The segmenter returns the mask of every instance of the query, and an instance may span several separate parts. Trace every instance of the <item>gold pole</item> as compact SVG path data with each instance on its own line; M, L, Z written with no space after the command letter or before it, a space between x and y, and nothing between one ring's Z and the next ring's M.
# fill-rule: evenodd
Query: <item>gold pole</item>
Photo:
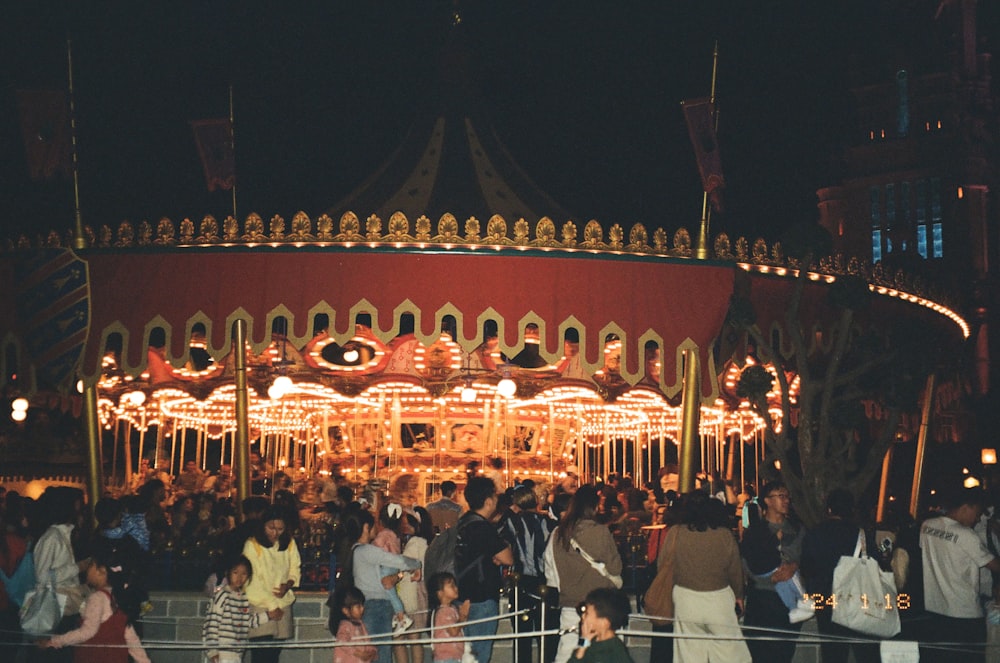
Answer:
M881 523L884 519L886 505L888 485L891 465L894 448L894 444L890 444L883 460L882 472L881 476L876 516L876 522Z
M695 253L696 259L703 260L708 258L709 229L711 212L708 202L708 193L703 191L702 213ZM710 93L710 102L714 110L716 92L717 72L718 57L719 53L718 46L718 41L716 40L713 51L713 58ZM715 119L717 132L718 126L717 113Z
M922 485L922 475L928 430L930 421L933 396L935 387L936 375L932 372L927 379L922 409L921 419L917 442L917 447L910 501L910 515L916 519L918 513L920 496Z
M101 438L97 407L98 401L96 384L84 386L84 416L88 443L87 464L88 475L87 490L89 503L92 509L102 495L103 489L103 482L102 469L100 461L100 454Z
M247 332L247 324L245 320L237 320L234 324L233 330L234 358L234 367L236 391L236 433L234 465L237 484L237 508L241 521L243 516L242 509L242 501L250 496L249 455L248 393L246 356L245 352Z
M126 421L123 447L125 471L126 490L132 493L133 473L131 465L131 450L132 452L131 437L132 427L130 423ZM141 468L141 457L137 466ZM145 476L142 476L142 482L145 482Z
M78 158L75 113L75 104L73 78L72 53L71 40L67 38L67 53L69 104L72 171L74 195L75 221L73 244L73 249L86 249L87 245L83 229L82 216L80 205L78 174Z
M679 493L684 494L689 493L695 489L696 460L695 455L699 447L700 399L700 372L698 358L694 350L687 350L685 354L685 372L682 401L682 412L683 416L679 454Z
M229 85L229 113L232 148L235 169L235 136L234 113L233 90L233 86ZM233 215L234 219L238 218L237 211L237 184L234 177L232 192L232 199Z

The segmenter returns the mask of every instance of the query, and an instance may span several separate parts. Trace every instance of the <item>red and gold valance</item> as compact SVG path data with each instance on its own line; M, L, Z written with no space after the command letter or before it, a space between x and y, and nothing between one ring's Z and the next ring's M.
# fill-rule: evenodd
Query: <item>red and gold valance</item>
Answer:
M698 349L705 372L705 395L714 392L709 347L723 324L733 287L734 266L618 256L542 256L529 253L367 251L356 248L349 250L179 250L143 253L96 252L88 255L91 289L91 328L82 371L87 380L96 378L108 335L118 332L124 337L122 368L135 374L145 365L148 331L159 326L166 331L168 359L184 358L191 327L200 322L206 326L209 352L219 358L229 352L230 321L243 317L250 322L252 342L258 350L270 342L270 320L279 315L289 318L288 336L301 345L312 335L311 319L318 312L330 315L330 334L344 340L353 335L355 314L370 313L374 333L386 343L399 333L399 316L410 312L416 319L416 336L429 345L437 335L441 317L452 314L458 321L457 343L468 352L481 342L482 322L492 319L498 324L501 350L512 356L524 345L523 327L532 322L540 328L540 355L553 362L562 355L562 331L570 327L578 331L583 362L592 371L601 367L604 336L613 332L622 338L622 377L632 385L643 378L643 345L652 339L662 348L664 391L670 396L680 390L679 352L687 348Z

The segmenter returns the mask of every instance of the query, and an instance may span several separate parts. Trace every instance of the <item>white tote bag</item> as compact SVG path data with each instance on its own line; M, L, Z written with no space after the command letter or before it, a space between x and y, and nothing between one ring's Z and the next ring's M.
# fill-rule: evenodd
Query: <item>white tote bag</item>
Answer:
M892 572L882 571L876 560L866 557L864 542L864 531L860 530L858 543L852 556L842 556L835 569L833 579L833 602L832 622L855 631L880 638L890 638L898 634L901 628L896 589Z
M20 623L24 632L31 635L51 634L62 618L63 610L51 573L49 581L36 589L28 592L19 613Z

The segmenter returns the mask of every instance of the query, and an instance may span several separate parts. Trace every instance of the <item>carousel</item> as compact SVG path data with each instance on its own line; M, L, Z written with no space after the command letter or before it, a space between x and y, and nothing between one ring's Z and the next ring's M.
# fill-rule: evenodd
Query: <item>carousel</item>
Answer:
M737 391L740 374L756 358L726 320L734 293L752 302L760 329L788 356L782 330L784 311L798 276L807 280L802 309L813 323L816 349L824 351L823 328L836 314L826 302L828 286L843 277L864 278L875 296L867 322L904 317L947 328L958 343L969 335L969 326L945 296L917 280L850 257L834 256L805 265L785 256L779 243L709 234L704 218L695 242L684 224L661 218L655 227L580 220L536 187L497 139L458 42L444 48L442 75L405 140L380 170L316 219L300 211L288 222L280 215L127 222L8 242L0 269L0 359L6 388L27 396L81 385L88 428L91 495L99 495L104 482L126 487L144 459L175 475L188 459L209 470L230 462L239 470L251 448L273 469L309 474L339 473L354 483L389 484L415 501L426 501L445 478L464 483L468 471L497 470L507 485L524 478L555 483L572 467L585 480L629 474L638 486L656 479L663 466L675 462L741 483L755 479L764 454L762 430L768 413L753 410Z
M694 260L687 232L679 229L669 247L661 230L647 244L644 226L634 226L627 245L617 225L606 233L592 220L581 242L568 221L558 241L548 218L537 223L534 239L517 231L508 239L502 218L492 218L487 236L478 235L476 219L468 219L464 236L449 229L453 219L444 217L431 237L426 216L417 220L415 235L404 216L394 215L387 233L373 214L363 235L349 212L334 236L328 216L313 222L300 213L289 235L275 216L266 235L254 215L241 228L228 218L229 235L219 236L213 218L205 217L197 235L188 219L177 230L164 218L154 233L122 224L115 237L106 228L82 258L73 257L53 277L79 269L87 273L90 333L81 348L80 383L94 390L98 463L111 490L127 488L143 460L175 475L188 459L207 469L239 463L241 445L257 453L273 471L310 476L338 473L358 485L388 486L402 500L425 503L446 478L463 484L469 472L499 471L508 486L522 479L557 483L571 467L585 481L628 474L638 486L656 480L662 466L676 462L688 427L694 468L743 484L755 480L764 455L763 417L738 395L740 373L756 361L743 341L727 342L726 314L735 288L746 289L758 312L758 324L780 340L783 304L801 267L781 256L779 247L716 238L712 260ZM952 309L898 273L889 277L860 263L828 260L809 270L806 298L818 335L831 315L822 291L841 276L865 274L876 297L870 319L904 315L952 328L956 338L966 337L968 324ZM247 442L240 442L238 365L245 365ZM11 347L30 357L28 342L9 336ZM238 353L237 322L247 326L241 357ZM794 404L797 377L785 375ZM69 249L47 248L44 255L70 254ZM776 416L781 393L770 392Z

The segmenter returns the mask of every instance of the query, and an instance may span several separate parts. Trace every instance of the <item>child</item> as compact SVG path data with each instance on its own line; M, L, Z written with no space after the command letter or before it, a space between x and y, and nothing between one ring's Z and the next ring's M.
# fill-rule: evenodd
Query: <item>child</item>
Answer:
M284 613L280 607L266 612L251 613L249 603L243 591L243 587L252 575L252 565L246 557L241 556L226 570L225 583L216 589L203 625L202 636L208 659L212 663L240 663L247 639L249 630L269 621L281 619Z
M433 575L428 584L431 591L433 638L460 638L464 636L463 629L455 624L467 621L470 607L469 599L457 607L453 603L458 599L459 593L455 577L452 573L443 572ZM463 659L468 643L456 642L436 642L432 645L433 659L436 663L459 663Z
M399 534L403 512L401 505L394 503L389 503L380 510L378 519L379 531L373 540L372 544L388 552L395 554L401 554L402 546ZM386 596L393 608L395 615L392 622L393 632L399 634L407 630L413 623L412 618L405 614L403 603L397 592L395 585L390 588L386 589ZM394 573L398 573L398 578L402 578L403 572L396 569L383 569L381 573L382 577L389 576Z
M87 599L82 612L82 622L81 627L66 633L37 641L40 648L57 648L85 643L87 646L73 648L73 663L128 663L129 656L137 663L151 663L132 624L139 617L140 601L126 585L127 576L120 561L105 551L97 551L86 571L86 582L93 591Z
M353 642L359 643L347 646L338 646L334 648L334 663L367 663L376 659L378 654L377 648L371 644L367 630L362 620L364 612L364 593L352 586L343 586L335 592L333 606L331 610L330 628L335 634L337 643Z
M585 599L580 628L581 645L575 653L575 658L588 663L633 663L624 643L615 635L617 630L627 625L630 608L628 596L622 590L607 588L599 588L588 593Z

